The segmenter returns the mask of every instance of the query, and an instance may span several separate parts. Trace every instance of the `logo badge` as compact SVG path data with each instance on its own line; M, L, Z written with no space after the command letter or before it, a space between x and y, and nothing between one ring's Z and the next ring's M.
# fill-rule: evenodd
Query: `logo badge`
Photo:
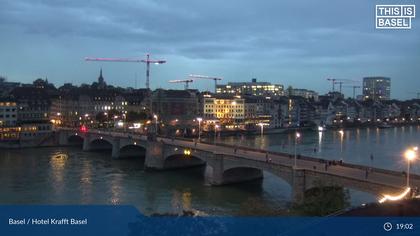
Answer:
M411 19L415 17L415 5L376 5L376 21L375 23L376 29L411 29Z

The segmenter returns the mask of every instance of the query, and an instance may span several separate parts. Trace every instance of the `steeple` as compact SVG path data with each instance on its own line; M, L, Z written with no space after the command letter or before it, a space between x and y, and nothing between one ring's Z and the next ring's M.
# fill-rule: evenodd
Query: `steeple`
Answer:
M98 78L98 89L105 89L107 85L106 84L104 80L102 72L102 67L100 70L100 74Z
M102 67L100 70L100 75L98 79L98 83L101 84L105 83L104 82L104 79L102 73Z

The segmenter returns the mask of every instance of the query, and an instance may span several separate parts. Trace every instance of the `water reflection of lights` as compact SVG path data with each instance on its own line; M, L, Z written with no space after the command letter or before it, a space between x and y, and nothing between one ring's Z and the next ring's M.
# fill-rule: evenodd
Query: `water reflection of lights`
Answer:
M356 130L356 143L359 144L360 142L360 130L358 127Z
M339 131L340 137L340 160L343 160L343 147L344 135L344 131L342 130Z
M176 190L173 192L172 203L172 207L175 212L175 213L180 214L185 210L191 210L192 208L192 195L190 191L188 190L180 191Z
M64 186L64 171L68 157L66 154L58 153L53 155L52 155L49 162L51 167L52 173L52 177L51 179L53 183L54 187L54 189L60 192L63 190Z
M410 187L407 187L403 192L397 195L392 195L384 194L383 199L382 197L379 201L379 203L383 203L387 201L396 201L400 200L404 198L410 193L411 189Z
M81 184L81 188L83 195L82 199L82 203L86 203L84 204L91 203L92 201L92 169L91 162L89 161L85 161L83 166L82 169L80 180Z
M182 201L183 209L190 210L192 208L191 205L191 192L187 191L188 192L183 192L182 195Z
M319 132L318 133L318 152L321 152L322 150L322 146L323 132L321 131Z
M120 174L116 174L111 177L112 178L110 188L111 193L111 197L110 200L111 204L116 205L120 203L121 199L121 189L122 189L121 185L122 179L122 175Z

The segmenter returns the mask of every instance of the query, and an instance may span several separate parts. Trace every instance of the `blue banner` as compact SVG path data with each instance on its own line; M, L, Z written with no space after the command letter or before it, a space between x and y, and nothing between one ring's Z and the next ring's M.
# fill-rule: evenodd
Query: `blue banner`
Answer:
M139 235L252 235L274 235L297 236L308 235L327 236L331 235L356 236L367 235L371 236L380 235L420 235L420 217L167 217L147 217L140 214L136 208L129 206L0 206L0 235L11 235L15 236L24 235L94 235L109 236L126 235L130 236Z

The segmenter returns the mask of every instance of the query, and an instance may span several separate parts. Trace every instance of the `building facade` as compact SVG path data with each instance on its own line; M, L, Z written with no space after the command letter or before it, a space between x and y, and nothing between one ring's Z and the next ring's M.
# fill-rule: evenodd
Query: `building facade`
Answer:
M241 96L250 95L256 96L277 97L283 95L283 89L284 89L283 85L277 84L272 84L268 82L257 82L257 79L253 78L251 82L232 82L225 85L217 85L216 89L216 93L219 94L237 95Z
M215 97L209 95L203 99L203 105L204 119L211 120L217 119L226 128L236 129L244 127L245 113L245 99L238 96L219 96Z
M314 101L318 101L318 93L312 90L304 89L297 89L293 88L292 90L291 88L291 94L288 95L291 96L297 96L302 97L308 99L313 99Z
M384 100L390 100L391 90L391 79L386 77L366 77L364 78L363 79L363 96L364 100L373 100L377 101Z
M16 126L17 122L17 104L16 102L7 100L8 101L0 101L0 127L11 127Z
M153 112L157 115L159 119L166 123L170 123L174 121L179 125L184 125L191 124L195 118L197 118L199 110L198 107L199 106L198 99L198 92L193 90L170 90L158 89L153 92L152 97L152 108Z

